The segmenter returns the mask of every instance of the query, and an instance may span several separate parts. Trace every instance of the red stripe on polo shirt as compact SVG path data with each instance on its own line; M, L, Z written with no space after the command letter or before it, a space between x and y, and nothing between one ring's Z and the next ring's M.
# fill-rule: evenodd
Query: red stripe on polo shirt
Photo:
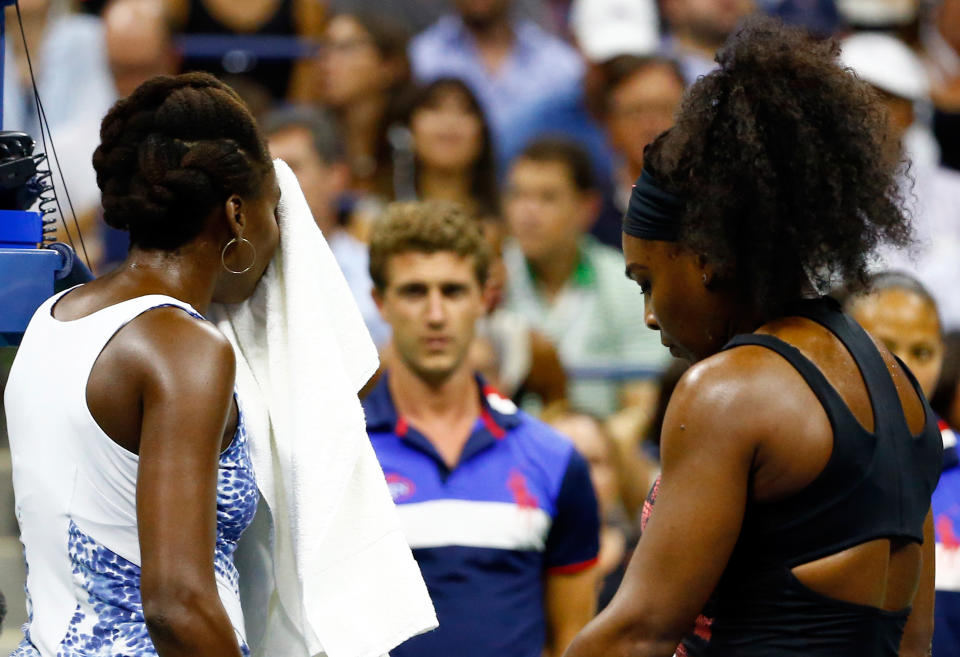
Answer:
M580 573L596 565L598 561L598 557L594 557L593 559L563 566L548 568L547 573L551 575L563 575Z
M481 412L481 417L483 422L487 429L496 439L500 440L504 438L506 434L505 430L497 424L486 408L483 408Z

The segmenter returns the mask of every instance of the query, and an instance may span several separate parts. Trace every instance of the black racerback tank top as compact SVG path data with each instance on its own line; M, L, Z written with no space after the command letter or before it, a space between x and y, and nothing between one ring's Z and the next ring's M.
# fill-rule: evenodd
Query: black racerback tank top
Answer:
M864 330L843 313L835 301L825 298L801 302L790 314L810 319L831 331L850 352L864 380L873 407L874 432L865 430L821 371L797 349L773 336L756 334L736 336L724 349L747 345L763 346L782 356L801 374L824 408L834 432L833 451L823 471L810 485L788 498L774 502L748 504L740 537L712 601L713 621L706 655L731 657L896 657L910 608L893 612L831 599L809 589L793 575L792 568L878 538L894 538L923 543L923 526L942 465L942 442L935 415L910 372L904 368L922 402L927 419L922 431L914 437L909 429L893 379L878 349Z

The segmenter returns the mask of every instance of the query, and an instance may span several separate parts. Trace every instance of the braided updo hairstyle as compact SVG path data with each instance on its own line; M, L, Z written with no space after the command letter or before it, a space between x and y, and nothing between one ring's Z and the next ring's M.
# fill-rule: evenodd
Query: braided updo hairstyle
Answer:
M837 283L865 283L870 253L882 242L903 246L910 242L910 224L903 212L897 177L899 162L889 154L885 113L870 87L836 64L839 49L835 41L819 42L770 18L751 18L716 55L720 68L699 80L686 94L676 124L645 149L645 164L661 185L687 201L680 221L680 242L717 267L717 282L731 285L755 309L777 314L812 286L823 291Z
M196 238L203 231L209 213L233 194L256 197L261 193L265 177L272 167L267 147L250 112L232 89L209 74L191 73L182 75L154 77L140 86L128 97L117 102L102 121L101 142L93 156L106 224L129 232L131 245L149 249L174 250Z

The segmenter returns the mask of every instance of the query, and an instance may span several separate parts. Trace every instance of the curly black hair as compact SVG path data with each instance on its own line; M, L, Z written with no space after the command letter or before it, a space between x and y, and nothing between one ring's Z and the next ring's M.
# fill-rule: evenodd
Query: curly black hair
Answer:
M680 242L718 268L717 284L732 286L749 306L773 317L810 289L825 290L836 284L866 283L868 257L881 242L902 246L910 243L910 221L903 211L897 176L901 163L890 155L885 113L872 89L836 63L840 48L835 41L819 41L772 18L751 17L717 54L718 69L701 79L687 92L675 125L646 148L645 163L662 186L687 200L680 221Z
M260 194L267 174L272 168L268 149L254 119L239 97L230 87L207 73L190 73L177 76L157 76L142 84L128 97L117 102L102 121L101 141L92 158L102 196L104 219L109 226L129 232L131 245L151 249L174 250L196 238L202 231L210 212L232 194L255 197Z

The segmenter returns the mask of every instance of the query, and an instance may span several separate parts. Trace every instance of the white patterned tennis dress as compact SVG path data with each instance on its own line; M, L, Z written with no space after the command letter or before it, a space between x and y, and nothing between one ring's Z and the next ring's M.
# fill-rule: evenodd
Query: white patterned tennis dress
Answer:
M28 571L26 588L29 620L24 628L25 639L10 657L155 657L157 653L147 632L140 592L140 556L136 514L137 456L112 441L92 418L86 403L86 384L97 357L115 333L134 318L156 307L176 306L203 320L191 306L172 297L153 295L127 300L73 321L56 321L50 312L61 293L44 302L31 321L13 364L5 394L17 514ZM233 625L244 655L248 655L233 557L240 536L255 516L258 496L241 409L234 439L220 457L217 492L217 537L214 558L216 580L220 597Z

